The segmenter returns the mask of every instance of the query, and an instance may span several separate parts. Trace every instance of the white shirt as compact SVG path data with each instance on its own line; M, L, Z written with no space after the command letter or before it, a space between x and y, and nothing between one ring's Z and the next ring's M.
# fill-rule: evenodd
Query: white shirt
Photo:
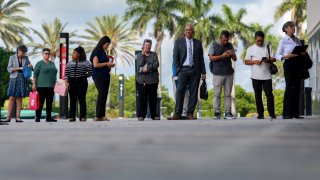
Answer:
M272 78L270 71L270 64L268 63L263 62L259 65L257 64L251 65L251 77L252 79L261 80L268 80ZM246 53L245 60L260 60L264 57L270 58L269 57L268 51L267 49L267 45L264 45L261 47L254 44L248 48ZM269 46L270 50L270 57L272 57L274 56L273 51L271 46Z
M186 59L183 64L183 66L190 66L189 57L188 48L189 50L190 43L191 41L192 54L193 56L193 39L189 39L185 38L186 39L187 49L187 55ZM192 58L193 60L193 57Z
M276 55L276 59L281 60L281 57L284 56L285 56L292 53L292 52L295 47L296 46L301 45L300 41L297 37L297 42L294 41L290 36L286 35L285 36L279 43L279 44Z

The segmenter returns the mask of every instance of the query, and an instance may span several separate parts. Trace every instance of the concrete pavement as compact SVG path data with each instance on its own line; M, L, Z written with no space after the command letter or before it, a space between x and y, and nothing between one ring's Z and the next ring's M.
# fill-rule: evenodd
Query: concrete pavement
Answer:
M241 118L234 120L219 120L203 119L195 121L171 121L165 120L155 121L147 120L139 123L136 119L114 119L109 122L95 122L91 121L70 123L66 121L60 121L56 123L36 123L31 120L25 120L25 123L19 124L11 122L9 126L0 126L0 180L53 180L57 179L78 180L96 179L101 180L208 180L222 179L253 180L299 180L318 179L320 175L320 121L318 117L309 117L303 120L259 120L252 118Z

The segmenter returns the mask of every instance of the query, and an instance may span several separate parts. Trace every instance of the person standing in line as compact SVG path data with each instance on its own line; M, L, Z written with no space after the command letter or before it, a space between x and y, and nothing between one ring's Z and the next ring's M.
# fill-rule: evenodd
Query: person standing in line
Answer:
M139 104L139 108L137 112L138 118L139 121L143 121L147 114L147 105L149 104L150 111L151 115L151 119L156 120L161 120L157 112L157 92L159 80L159 75L158 71L159 63L158 58L156 53L151 51L152 41L149 39L145 39L143 43L142 52L137 55L137 64L139 71L136 76L137 86L138 90Z
M77 101L79 101L80 109L80 116L79 120L82 121L86 121L87 112L86 103L86 95L88 87L88 83L87 78L91 76L92 72L92 64L87 60L85 50L80 46L73 50L72 59L72 61L69 61L65 70L65 79L67 87L69 87L70 104L69 115L69 121L71 122L75 122L76 120L76 111Z
M103 36L99 41L98 43L91 54L90 59L91 64L92 62L93 70L92 77L96 87L98 91L98 94L96 106L96 117L93 119L96 121L109 121L109 120L106 116L105 118L106 104L110 82L110 71L115 65L112 60L110 61L107 55L106 51L109 46L111 43L111 39L107 36Z
M36 65L34 69L33 78L33 83L32 88L33 90L38 92L39 94L40 100L40 104L39 108L36 112L35 122L40 122L44 101L46 101L46 122L55 122L58 120L53 119L51 115L52 111L52 106L54 95L54 87L56 82L57 70L56 66L55 65L51 60L50 62L50 49L46 48L42 49L42 54L43 60L39 61Z
M282 30L286 34L283 39L279 43L276 55L276 58L282 61L284 61L283 66L286 86L284 95L283 108L283 119L290 119L294 118L299 119L304 119L299 114L299 106L300 92L301 78L299 73L301 66L301 61L303 61L303 54L299 55L295 54L291 54L296 45L297 46L302 45L299 38L294 35L295 31L295 25L293 21L288 21L283 25Z
M193 115L197 104L198 96L199 83L201 78L206 80L206 73L203 54L203 49L201 41L193 38L194 32L192 25L185 25L185 38L181 38L175 41L173 53L173 61L176 71L176 75L179 81L176 93L176 99L175 112L173 116L168 118L168 120L180 120L183 108L185 94L187 86L189 86L189 92L190 94L188 103L187 118L189 120L194 120L196 119Z
M223 30L220 35L219 40L212 43L210 46L209 50L210 70L213 74L214 98L213 97L214 104L213 102L214 110L214 119L220 119L221 115L221 95L222 87L224 88L224 92L225 112L224 119L236 119L231 112L231 95L234 77L234 71L231 60L236 61L237 59L233 45L229 42L230 34L227 30Z
M15 100L17 105L16 114L16 122L23 122L20 117L20 114L22 106L22 98L26 97L27 96L26 81L27 81L24 77L22 71L24 66L27 65L32 68L32 66L26 54L28 50L26 46L22 45L17 47L16 54L11 56L10 57L8 64L7 69L10 74L10 78L9 85L7 92L7 96L9 97L8 106L7 116L5 121L3 122L10 122L11 120L11 116L14 104Z
M251 66L251 75L252 83L255 95L256 105L257 110L258 114L258 119L264 119L264 107L262 99L262 91L263 89L267 98L267 107L270 118L276 119L274 107L274 100L272 84L272 76L270 72L270 63L277 61L274 57L273 51L271 46L265 44L264 41L265 36L263 32L257 31L255 34L255 44L249 47L247 50L245 58L245 64Z

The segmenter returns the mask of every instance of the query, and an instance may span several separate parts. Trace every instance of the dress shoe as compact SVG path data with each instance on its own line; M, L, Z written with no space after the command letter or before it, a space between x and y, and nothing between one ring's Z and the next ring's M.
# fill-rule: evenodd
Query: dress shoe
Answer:
M272 119L276 119L278 118L274 115L270 115L270 118Z
M290 116L283 116L283 119L292 119L292 117Z
M192 114L188 114L190 115L187 115L187 119L190 120L196 120L198 118L195 118Z
M37 118L36 116L35 121L36 122L40 122L40 118Z
M298 119L304 119L304 117L300 116L293 116L293 118Z
M177 114L173 115L173 116L166 119L170 120L181 120L181 116L179 115L175 115Z
M160 120L160 117L156 116L157 117L151 118L154 120Z
M56 122L58 121L52 118L48 118L47 117L46 122Z
M257 119L264 119L264 116L258 116Z

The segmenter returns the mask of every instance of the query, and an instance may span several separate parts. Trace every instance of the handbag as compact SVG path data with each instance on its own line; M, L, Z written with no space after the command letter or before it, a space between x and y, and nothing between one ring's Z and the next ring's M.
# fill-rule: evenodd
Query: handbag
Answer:
M54 87L54 92L60 95L61 96L66 96L68 92L68 88L65 83L65 80L60 79L58 80L57 81Z
M200 99L202 99L207 100L208 98L208 93L207 88L206 81L203 79L202 83L200 87Z
M30 79L32 71L30 67L27 67L29 66L25 64L22 71L23 75L25 79Z
M31 91L29 94L29 109L32 110L38 110L40 106L40 99L39 95L37 91Z
M278 68L277 67L274 63L270 62L269 63L270 65L269 70L272 75L276 74L278 72ZM271 58L270 53L270 48L268 43L267 47L269 58L270 59Z

